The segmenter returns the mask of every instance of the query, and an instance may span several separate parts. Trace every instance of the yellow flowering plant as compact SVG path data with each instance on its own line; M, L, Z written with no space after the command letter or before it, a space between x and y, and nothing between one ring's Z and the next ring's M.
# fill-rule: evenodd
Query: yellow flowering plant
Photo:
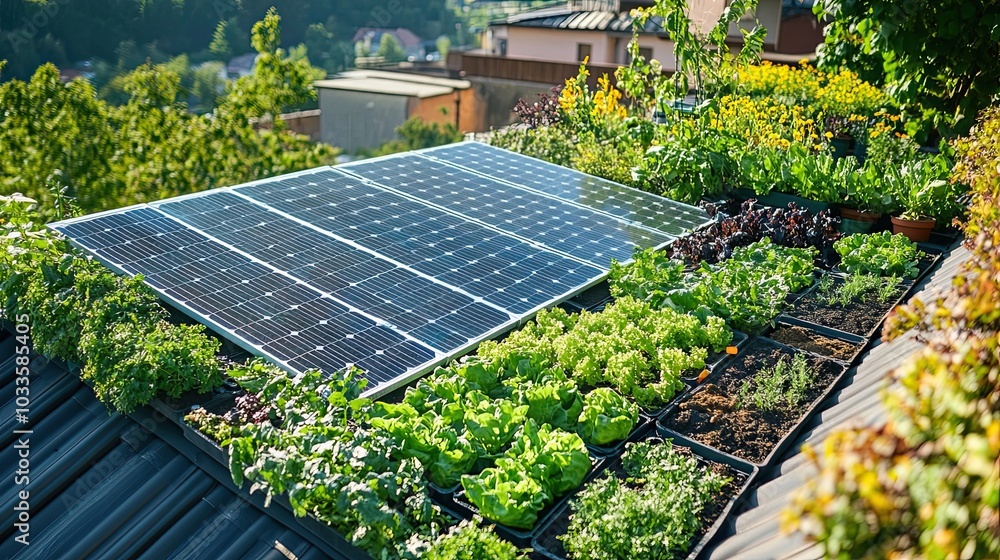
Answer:
M792 143L802 143L818 148L820 140L816 124L801 106L790 106L770 98L753 98L745 96L728 95L719 99L710 115L710 126L717 130L724 131L744 139L750 147L763 146L787 149Z
M774 64L769 61L763 61L757 65L751 65L740 69L738 84L739 93L753 97L769 97L789 105L803 105L814 99L821 86L823 79L822 74L804 60L797 66Z
M610 78L605 74L598 78L596 91L591 92L588 82L590 73L587 67L589 56L580 65L577 76L567 79L559 97L558 102L569 123L577 132L589 132L600 138L607 138L617 135L624 120L628 115L626 107L621 103L622 95L621 91L611 84Z

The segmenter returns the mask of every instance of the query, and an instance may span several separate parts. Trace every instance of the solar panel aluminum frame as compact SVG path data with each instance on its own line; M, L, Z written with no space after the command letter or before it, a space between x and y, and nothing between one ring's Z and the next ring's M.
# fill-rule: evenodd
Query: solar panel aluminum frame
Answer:
M473 140L468 140L409 152L421 157L484 177L504 183L517 188L529 190L540 194L548 198L558 200L580 206L629 224L646 230L677 237L676 235L667 233L648 226L636 220L628 220L602 209L580 204L574 201L524 185L519 184L499 176L493 176L473 168L436 157L434 153L453 146L465 144L483 144ZM504 148L489 145L490 148L507 152L518 156L535 160L548 165L558 165ZM710 217L706 221L693 227L691 232L696 231L715 222L716 221ZM628 189L647 195L654 194L621 183L614 183ZM674 204L687 207L693 210L699 210L697 206L669 199ZM566 168L586 175L590 175L573 169ZM613 182L609 180L594 176L597 179ZM662 249L669 245L669 243L657 248Z
M577 288L541 304L522 314L513 316L511 320L495 328L467 344L449 353L443 353L428 347L435 353L435 357L386 383L366 389L361 396L368 398L377 398L407 385L452 360L467 354L479 346L482 341L490 340L528 323L541 310L555 306L601 283L606 277L606 273L599 275ZM157 206L171 202L206 196L219 191L231 191L236 188L310 175L320 169L335 169L331 167L320 167L240 184L187 194L150 203L142 203L51 223L46 226L60 234L56 228L115 214L143 208L155 210L164 216L181 224L186 228L205 237L211 238L185 222L158 210ZM254 344L213 320L159 289L146 284L165 302L217 333L251 354L265 358L292 375L300 373L297 369L263 349L262 345ZM119 265L97 254L89 248L66 236L74 247L91 255L97 260L116 273L127 276L135 276ZM529 242L532 247L565 256L583 264L590 264L535 243ZM385 187L377 183L373 183L383 189L430 206L437 206ZM256 262L261 262L270 268L275 268L232 247L215 239L219 243ZM317 292L326 293L296 278L296 283L305 285ZM520 237L490 227L490 229L523 241ZM280 216L284 214L267 205L257 203ZM408 339L413 339L398 330L392 329ZM460 215L463 220L474 221ZM379 324L386 324L385 320L379 320ZM358 179L372 183L363 177ZM443 210L455 216L454 212ZM428 344L420 342L424 347Z
M396 194L469 221L474 222L496 232L511 236L529 244L578 262L595 266L593 263L572 255L499 228L441 205L428 201L351 171L352 164L364 164L403 158L409 155L414 155L432 162L446 165L458 171L471 173L479 177L491 180L557 202L595 213L629 227L635 227L671 238L663 243L650 248L663 251L677 240L677 236L639 224L599 209L594 208L497 177L485 174L433 157L429 157L423 154L436 148L427 149L395 153L361 160L336 166L332 168L348 174L353 178L384 189ZM711 219L698 227L700 228L712 223ZM618 261L624 264L631 263L632 259ZM442 148L452 144L435 147Z

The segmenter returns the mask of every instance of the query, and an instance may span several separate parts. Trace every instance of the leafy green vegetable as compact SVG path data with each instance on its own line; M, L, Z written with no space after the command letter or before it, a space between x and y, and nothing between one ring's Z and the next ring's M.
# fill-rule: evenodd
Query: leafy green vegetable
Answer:
M582 439L577 435L544 425L539 428L534 421L528 421L523 427L518 438L504 456L497 459L495 467L485 469L477 476L462 476L462 484L469 500L487 518L514 528L529 529L536 523L538 514L557 497L582 484L591 466L589 455Z
M623 467L628 478L624 480L611 475L600 478L589 485L571 502L573 511L566 534L561 537L570 558L583 558L599 560L622 560L636 558L670 558L683 557L691 547L693 537L702 527L701 512L730 480L700 465L694 457L678 454L669 442L658 444L644 443L628 444L622 458Z
M919 274L918 261L923 254L914 243L902 234L893 235L890 231L871 234L858 233L844 237L834 243L834 248L842 259L840 266L845 272L873 274L877 275L916 278Z
M720 352L732 338L732 333L721 318L708 316L701 318L669 308L656 309L651 303L630 297L622 297L598 314L585 312L571 316L561 309L540 312L534 322L500 342L487 342L480 346L479 355L504 364L525 363L523 356L531 354L539 364L551 364L544 374L558 380L563 374L587 387L612 386L644 406L656 406L667 401L683 388L682 372L703 369L709 348Z
M476 506L484 517L513 528L526 529L532 528L537 520L538 514L552 498L545 490L541 483L531 476L523 464L515 461L505 461L502 465L485 469L477 476L466 475L462 477L462 483L470 502Z
M411 545L427 544L436 537L443 520L439 510L431 503L423 476L424 468L416 458L401 456L399 440L383 430L366 428L358 423L367 416L369 402L359 397L366 383L354 369L326 376L318 371L311 370L293 378L283 372L276 372L264 382L258 394L260 401L272 403L279 421L277 427L270 422L242 425L230 443L230 469L234 482L240 487L245 479L252 482L251 491L264 490L267 504L275 494L286 494L296 516L309 514L330 525L355 545L378 558L412 558Z
M439 537L423 555L424 560L517 560L526 558L514 545L498 537L494 531L480 525L482 519L478 516L473 520L464 520L458 525L450 529L448 533Z
M530 471L553 496L559 496L579 486L585 478L591 467L589 455L583 440L575 434L544 425L540 427L532 420L525 424L521 433L501 459L496 462L499 467L503 461L516 461L530 466Z
M205 336L203 326L176 325L162 321L149 325L141 325L125 322L102 325L99 332L87 330L83 334L86 363L80 377L93 383L95 393L102 402L123 413L132 412L139 406L147 403L160 392L176 398L189 389L206 392L221 384L221 366L215 355L220 346L219 340Z
M754 331L771 322L784 308L787 294L812 285L816 250L812 248L791 248L775 245L767 237L745 247L734 248L731 258L712 265L704 264L695 272L685 273L681 262L666 260L665 254L652 251L636 251L633 263L624 266L613 263L609 279L612 293L618 297L629 295L646 300L653 305L693 314L708 322L711 315L723 318L735 329Z
M584 406L584 401L575 383L566 379L560 381L552 381L545 383L538 383L516 380L513 395L519 402L528 406L527 417L534 420L540 424L548 424L569 431L574 430Z
M600 446L619 441L626 438L638 421L638 407L624 399L615 391L609 388L596 388L584 397L585 402L577 431L584 440L590 444Z
M470 440L481 456L488 457L499 453L513 438L518 430L525 421L528 409L527 405L518 405L507 399L492 400L480 393L470 391L464 397L470 406L465 407L464 421Z

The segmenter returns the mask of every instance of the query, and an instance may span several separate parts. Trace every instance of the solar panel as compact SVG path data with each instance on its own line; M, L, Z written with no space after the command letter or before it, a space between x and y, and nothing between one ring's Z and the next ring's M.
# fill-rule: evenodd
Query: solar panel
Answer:
M240 345L294 372L316 367L331 372L353 363L366 370L370 381L366 396L381 395L523 321L540 309L569 298L604 278L610 259L629 260L635 247L662 247L704 216L696 209L654 197L647 200L623 187L489 147L461 145L361 162L335 169L323 168L56 223L51 226L116 270L141 275L164 299ZM503 178L493 178L472 167L478 157L486 170ZM574 199L571 194L587 190L613 193L603 199L589 191ZM577 181L577 190L547 184Z
M157 208L236 250L286 272L288 276L305 283L336 301L387 323L396 329L442 352L466 346L513 319L507 311L387 260L269 210L264 206L227 191L215 191L206 195L158 204Z
M640 225L677 236L691 231L711 221L707 213L698 208L534 158L478 142L463 142L416 152L442 162L537 190L612 215L629 220Z
M366 370L375 383L384 383L435 360L439 356L433 349L365 315L352 310L313 288L199 233L153 208L144 207L115 214L108 214L52 226L110 266L126 273L147 275L145 279L160 295L196 316L202 314L204 322L290 369L301 371L314 367L333 372L351 362Z
M541 249L515 237L498 232L334 170L320 170L315 172L277 181L267 181L235 188L236 192L373 251L517 314L522 314L554 300L574 288L600 279L604 272L600 269Z
M501 231L533 241L563 254L605 268L612 258L625 261L630 259L635 247L663 247L675 237L639 226L587 207L549 196L531 189L519 187L414 154L404 154L344 165L339 168L393 190L434 205Z

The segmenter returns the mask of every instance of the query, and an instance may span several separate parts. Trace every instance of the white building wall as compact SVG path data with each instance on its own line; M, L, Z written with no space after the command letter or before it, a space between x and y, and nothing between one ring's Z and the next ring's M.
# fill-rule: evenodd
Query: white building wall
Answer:
M318 94L321 113L320 138L322 142L338 147L349 153L353 153L362 148L370 149L375 148L396 137L395 129L407 119L407 96L402 96L319 88Z

